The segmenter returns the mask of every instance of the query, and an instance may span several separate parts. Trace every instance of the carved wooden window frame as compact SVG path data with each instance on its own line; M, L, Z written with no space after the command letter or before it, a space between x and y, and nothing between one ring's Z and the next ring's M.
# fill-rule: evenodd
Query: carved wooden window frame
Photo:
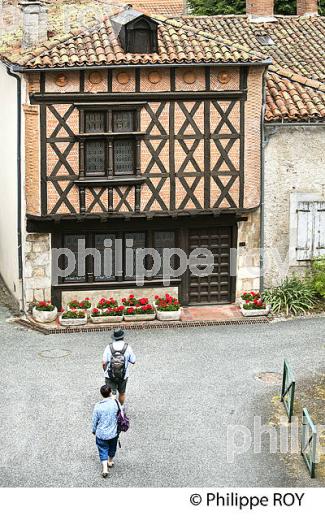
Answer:
M162 227L152 230L153 229L109 230L106 232L102 230L94 230L82 232L74 231L69 231L55 236L55 242L57 247L62 248L66 247L66 239L73 236L78 237L78 240L84 240L85 249L90 248L95 249L97 235L107 235L107 238L115 237L115 240L122 240L122 271L118 272L113 272L111 277L107 279L96 277L94 259L91 255L87 255L85 259L84 276L78 278L76 273L74 279L62 277L59 278L59 285L72 285L76 286L86 284L98 283L111 284L115 284L119 282L135 282L136 278L131 276L126 276L126 240L130 237L126 236L140 233L144 235L144 247L149 249L157 247L157 233L168 232L174 234L174 239L173 248L177 247L179 239L176 229L170 229ZM154 276L150 277L146 277L146 281L155 280L162 280L162 270ZM62 270L66 268L66 258L61 254L59 261L59 266ZM152 266L151 257L147 256L145 260L145 268L149 270ZM171 265L175 270L175 263L172 257L171 261ZM113 261L113 269L115 266L115 261Z
M107 179L131 177L137 177L141 175L141 164L140 160L141 152L141 142L145 133L140 131L140 113L143 103L135 104L124 104L104 105L95 103L93 104L76 104L80 114L79 134L76 136L79 141L79 173L80 178L88 178L102 180ZM104 155L104 171L98 172L87 171L87 144L91 142L105 142ZM124 141L132 142L133 154L133 168L127 171L116 171L116 143L121 143ZM104 113L104 125L102 131L98 132L87 132L86 123L87 114L99 112ZM132 112L132 130L116 131L114 128L115 113Z

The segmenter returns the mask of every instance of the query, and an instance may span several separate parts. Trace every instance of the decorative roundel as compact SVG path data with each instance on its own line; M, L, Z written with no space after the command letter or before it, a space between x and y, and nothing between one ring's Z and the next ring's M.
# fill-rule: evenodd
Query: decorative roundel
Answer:
M94 71L89 74L89 82L94 85L96 85L102 82L103 78L103 77L102 73L98 71Z
M220 71L217 76L220 83L225 84L229 82L230 80L230 74L226 71Z
M66 74L60 73L55 78L55 84L60 87L62 87L66 86L68 82L68 78Z
M130 79L130 75L126 72L119 72L117 75L117 82L120 84L125 85L129 83Z
M188 71L183 74L183 78L184 82L188 84L192 84L195 83L196 79L196 74L192 71Z
M162 77L161 73L157 71L153 71L148 74L148 78L149 82L153 84L157 84L161 81Z

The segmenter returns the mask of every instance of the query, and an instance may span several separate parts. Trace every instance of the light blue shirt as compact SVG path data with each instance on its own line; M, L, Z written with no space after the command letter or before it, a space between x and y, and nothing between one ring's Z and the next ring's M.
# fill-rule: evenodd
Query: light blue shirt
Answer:
M135 354L129 344L124 354L125 362L125 375L124 379L127 379L129 374L129 364L134 364L136 360ZM103 363L106 364L105 377L109 378L108 377L108 369L110 364L111 356L111 350L109 344L105 349L103 356ZM113 349L122 351L125 343L122 339L121 341L113 341Z
M95 433L97 438L104 440L108 440L113 438L117 436L117 418L118 406L115 399L109 398L104 399L96 404L93 411L92 422L92 432Z

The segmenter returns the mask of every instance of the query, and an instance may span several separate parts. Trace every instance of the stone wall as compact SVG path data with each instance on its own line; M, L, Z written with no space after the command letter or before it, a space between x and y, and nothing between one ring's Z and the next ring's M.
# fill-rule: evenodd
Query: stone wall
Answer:
M267 259L265 270L265 283L266 287L279 284L286 274L305 272L309 265L308 261L300 264L300 268L289 259L290 231L290 199L294 193L309 194L314 194L317 200L325 200L325 169L324 164L325 132L324 127L310 126L306 125L302 127L269 127L267 143L265 147L265 246Z
M24 269L24 279L25 301L26 306L34 300L51 300L51 249L50 234L45 234L31 233L26 235L24 247L25 256Z
M259 290L260 286L260 214L259 209L247 215L248 219L247 221L243 221L238 224L237 259L237 277L236 296L239 297L242 291Z

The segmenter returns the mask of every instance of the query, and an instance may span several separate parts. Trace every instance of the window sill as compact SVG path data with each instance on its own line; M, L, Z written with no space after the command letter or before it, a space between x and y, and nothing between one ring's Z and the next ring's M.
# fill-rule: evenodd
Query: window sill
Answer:
M146 179L142 176L116 176L108 178L85 178L79 179L74 181L75 184L79 186L107 186L134 185L138 185L144 183Z
M115 281L89 282L65 282L52 285L54 287L67 290L71 289L76 290L76 288L94 290L103 288L107 287L114 288L122 288L124 287L129 288L136 286L136 279L132 280ZM143 286L156 287L164 286L162 287L173 286L178 286L181 282L181 278L175 278L168 281L162 278L157 279L145 280L144 279ZM164 285L168 283L168 285Z
M76 139L86 139L111 138L121 138L140 137L144 137L147 133L143 131L126 131L124 132L113 132L83 133L75 134Z

